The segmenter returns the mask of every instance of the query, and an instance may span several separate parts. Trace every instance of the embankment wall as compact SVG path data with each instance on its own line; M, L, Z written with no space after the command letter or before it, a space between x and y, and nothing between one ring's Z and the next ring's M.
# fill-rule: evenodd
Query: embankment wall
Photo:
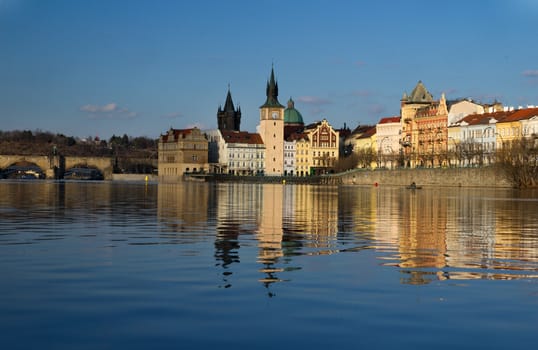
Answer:
M420 186L455 187L501 187L508 188L513 187L512 183L495 167L483 167L479 168L445 168L423 169L369 170L357 169L339 174L333 176L341 179L337 182L343 184L368 185L408 185L413 182Z

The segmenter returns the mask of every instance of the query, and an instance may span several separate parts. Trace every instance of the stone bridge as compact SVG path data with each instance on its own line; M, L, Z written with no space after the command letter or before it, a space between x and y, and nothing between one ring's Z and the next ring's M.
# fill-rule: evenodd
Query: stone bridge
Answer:
M98 169L103 175L106 181L112 178L114 159L110 157L73 157L56 155L52 156L34 156L12 155L0 155L0 170L2 170L17 163L24 162L32 163L41 168L46 175L46 178L62 178L65 171L76 166L85 166Z

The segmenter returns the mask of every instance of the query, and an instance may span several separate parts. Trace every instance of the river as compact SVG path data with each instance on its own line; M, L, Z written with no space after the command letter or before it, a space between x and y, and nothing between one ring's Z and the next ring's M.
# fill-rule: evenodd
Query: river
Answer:
M333 186L221 183L184 183L174 184L103 182L1 181L0 191L0 343L3 349L259 349L294 348L315 349L338 348L413 349L431 347L438 349L532 349L538 342L538 192L507 189L429 188L410 190L401 187Z

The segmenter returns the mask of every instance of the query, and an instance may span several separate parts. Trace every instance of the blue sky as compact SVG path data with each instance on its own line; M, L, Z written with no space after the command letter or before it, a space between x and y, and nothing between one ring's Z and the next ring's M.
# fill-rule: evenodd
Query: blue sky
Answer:
M291 96L307 123L326 118L335 128L377 122L380 118L399 114L399 100L404 92L410 92L420 79L437 99L443 91L449 99L468 97L487 103L496 99L507 105L538 105L538 52L537 37L538 0L449 1L306 1L236 1L48 0L0 0L0 130L41 130L81 137L123 135L157 137L171 127L184 128L196 125L204 129L216 128L216 111L224 102L229 85L234 102L242 111L241 129L254 132L259 121L259 106L265 102L265 87L273 64L279 87L279 100L284 105Z

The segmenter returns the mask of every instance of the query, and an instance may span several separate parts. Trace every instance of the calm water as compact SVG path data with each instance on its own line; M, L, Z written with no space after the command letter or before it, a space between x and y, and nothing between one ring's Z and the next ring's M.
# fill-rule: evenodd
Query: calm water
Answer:
M382 188L190 183L173 185L109 183L6 182L0 180L0 348L5 349L317 349L338 348L413 349L431 347L438 349L534 349L538 343L538 193L488 189L425 189L413 191L395 187Z

